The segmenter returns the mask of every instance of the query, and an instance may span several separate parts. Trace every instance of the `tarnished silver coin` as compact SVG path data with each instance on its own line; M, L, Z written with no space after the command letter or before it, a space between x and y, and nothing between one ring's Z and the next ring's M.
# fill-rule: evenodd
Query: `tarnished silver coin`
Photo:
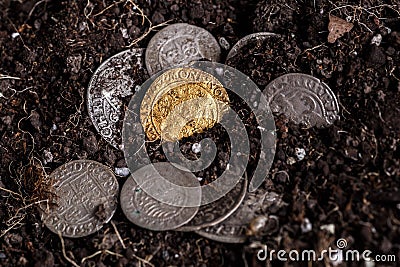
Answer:
M219 224L196 231L196 233L204 237L217 241L227 243L244 243L248 236L249 228L253 220L261 216L269 217L268 214L270 209L276 204L279 208L287 204L282 201L282 197L276 193L268 191L262 187L253 192L247 193L246 197L237 210L228 218ZM277 225L275 221L273 225Z
M187 187L194 187L198 186L197 178L192 173L178 169L171 164L166 162L154 163L151 165L147 165L136 171L128 178L123 187L121 192L120 201L122 209L127 218L133 223L143 228L158 231L175 229L183 225L192 219L196 214L199 208L201 199L201 189L190 191L198 195L184 196L180 195L175 192L164 187L164 183L158 183L159 179L154 171L154 169L163 177L174 184ZM164 195L171 198L182 198L178 200L174 199L176 203L181 203L182 206L174 206L161 202L149 195L138 185L133 177L140 176L147 178L143 186L151 189L153 193ZM185 207L185 204L194 197L198 199L198 206L194 207Z
M232 190L223 197L212 203L200 206L199 210L195 217L189 222L176 230L183 231L194 231L199 230L203 228L212 226L217 224L229 217L232 213L236 211L242 202L246 194L248 183L247 177L241 179Z
M50 174L50 179L54 180L54 192L56 196L56 203L50 203L48 207L42 206L42 219L44 223L52 232L56 233L61 232L62 236L75 238L89 235L101 229L112 217L117 207L117 199L119 188L118 183L112 171L106 166L94 161L86 160L76 160L65 164L58 168Z
M200 59L207 59L211 61L218 61L220 57L220 47L216 39L205 29L192 25L184 23L176 23L166 27L157 33L150 41L146 50L145 61L148 72L151 75L163 69L176 66Z
M306 74L298 73L291 73L280 76L267 85L263 92L267 99L273 113L280 114L284 114L296 123L302 123L309 127L316 126L321 127L330 125L339 118L339 106L335 95L329 87L325 83L314 77Z
M96 129L106 141L116 148L120 148L121 140L121 134L123 119L125 112L125 107L124 102L128 103L131 96L139 85L149 77L144 66L144 49L140 48L133 48L121 52L109 58L100 65L93 75L89 83L87 90L87 107L89 115Z
M244 37L237 42L231 49L228 54L226 58L226 63L228 64L231 59L237 56L241 49L250 42L255 41L262 40L268 38L272 36L280 36L276 34L268 32L258 32L256 33L250 34Z

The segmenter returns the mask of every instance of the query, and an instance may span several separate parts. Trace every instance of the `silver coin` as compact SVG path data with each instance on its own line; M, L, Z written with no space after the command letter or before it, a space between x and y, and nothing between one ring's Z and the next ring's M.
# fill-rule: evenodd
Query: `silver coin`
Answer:
M278 34L267 32L259 32L251 34L250 34L246 36L241 39L232 47L227 56L226 61L227 63L233 58L237 56L237 55L243 47L247 45L249 42L261 40L268 38L272 36L279 36Z
M43 205L41 214L43 222L52 232L56 233L61 232L62 236L75 238L89 235L101 229L112 217L117 207L117 199L119 188L118 183L112 171L106 166L94 161L86 160L77 160L65 164L58 168L50 174L50 179L54 180L54 192L57 197L55 203L48 208Z
M120 148L122 124L125 111L124 99L128 98L134 93L136 89L148 76L146 69L144 67L144 58L143 60L144 49L140 48L133 48L121 52L109 58L100 65L93 75L89 83L87 90L87 106L88 112L93 124L102 137L109 143L116 148Z
M296 123L302 123L310 127L314 126L321 127L330 125L339 118L339 106L335 95L329 87L325 83L314 77L306 74L298 73L291 73L280 76L267 85L263 92L269 103L272 112L279 114L284 114Z
M255 191L247 194L246 197L239 207L230 217L219 224L196 231L196 233L206 238L225 243L243 243L247 240L249 227L253 220L261 216L268 217L269 209L276 204L279 208L287 204L282 201L282 197L275 192L271 192L261 187Z
M146 50L145 61L147 69L150 75L167 68L176 66L200 59L207 59L211 61L218 61L220 57L220 48L216 39L205 29L192 25L184 23L176 23L166 27L157 33L150 41Z
M175 229L183 225L192 219L196 214L199 208L201 199L201 190L196 191L199 205L195 207L184 207L186 202L193 196L185 196L178 202L182 202L182 207L170 205L159 201L146 193L144 189L138 185L133 177L137 175L143 176L147 179L143 186L148 188L152 186L151 191L169 195L172 198L183 197L178 195L172 191L162 187L162 183L157 183L158 179L152 170L153 166L160 175L169 181L175 184L188 187L193 187L198 186L197 178L191 173L176 168L171 164L166 162L150 164L136 171L126 181L122 189L120 199L122 209L127 218L133 223L143 228L158 231Z
M195 217L189 222L183 226L176 230L183 231L194 231L199 230L202 228L209 227L217 224L228 218L231 214L237 210L246 195L248 181L247 177L241 179L237 185L229 192L223 197L216 201L206 205L200 206L199 210Z

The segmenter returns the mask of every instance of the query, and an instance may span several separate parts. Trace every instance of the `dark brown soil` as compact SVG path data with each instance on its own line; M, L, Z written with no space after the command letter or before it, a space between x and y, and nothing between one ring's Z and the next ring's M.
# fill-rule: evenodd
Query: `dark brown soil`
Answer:
M46 177L55 168L73 159L93 159L114 168L125 166L123 154L106 143L96 131L88 116L85 105L85 90L94 71L104 59L124 49L145 34L134 46L145 47L155 31L148 32L150 20L153 26L163 23L187 22L207 29L218 39L222 36L232 45L243 36L257 31L269 31L281 34L282 38L278 42L244 49L237 67L255 80L262 89L272 79L282 74L295 71L313 75L327 83L339 98L342 118L327 129L305 129L280 117L276 119L278 138L275 160L265 186L280 194L288 205L269 212L279 217L279 231L252 236L245 245L223 244L202 238L193 233L147 231L130 224L119 208L112 219L127 248L123 248L111 223L97 233L85 238L65 240L65 255L82 266L139 266L140 258L161 266L266 266L257 260L257 244L267 244L272 249L326 249L340 238L346 238L350 249L371 250L375 254L394 254L400 260L400 16L399 1L368 0L361 1L285 1L269 0L259 1L179 0L157 1L122 1L118 2L90 0L86 1L21 1L1 0L0 8L0 74L16 78L0 77L0 221L0 266L70 266L63 253L60 239L43 226L37 211L38 202L47 197L50 184ZM355 27L332 44L327 42L329 11L333 15L352 21ZM306 156L300 162L295 155L295 148L305 148ZM376 34L381 34L382 41L378 47L370 42ZM334 224L334 234L320 228L329 224ZM304 231L307 220L312 224L310 231ZM328 259L315 265L333 265ZM140 10L150 19L143 22ZM360 261L341 264L359 266ZM104 252L87 258L100 250ZM119 178L121 186L126 178ZM284 264L274 261L273 266Z

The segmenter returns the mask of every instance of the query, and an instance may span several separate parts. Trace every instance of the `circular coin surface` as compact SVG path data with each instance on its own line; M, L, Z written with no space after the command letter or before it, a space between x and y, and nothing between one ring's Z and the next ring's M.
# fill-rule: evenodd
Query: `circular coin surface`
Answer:
M274 192L266 191L268 190L260 186L256 191L248 193L238 209L228 218L219 224L196 231L197 234L216 241L227 243L244 243L247 239L248 235L247 234L249 226L253 219L257 218L258 216L267 215L272 206L276 205L278 208L287 204L282 201L282 197Z
M207 59L211 61L218 61L220 57L220 48L216 39L205 29L185 23L176 23L166 27L157 33L150 41L146 50L145 61L147 69L150 75L166 68L172 67L202 59Z
M229 104L229 98L227 92L219 81L212 75L206 72L192 68L175 68L166 71L155 79L148 89L142 103L140 112L142 124L149 140L154 141L162 137L167 141L175 141L203 131L212 127L213 125L221 120L224 111ZM180 127L179 120L183 120L183 128ZM193 120L193 114L198 114L198 118ZM166 123L166 118L171 115L169 119L170 124ZM226 104L220 106L216 100ZM196 99L200 101L195 103ZM189 115L189 119L185 118Z
M191 173L175 168L171 163L163 162L146 166L136 171L126 181L122 189L120 199L122 209L127 218L133 223L143 228L157 231L170 230L175 229L191 220L196 214L200 205L201 197L201 189L191 191L192 195L186 195L178 194L169 188L164 188L164 184L157 183L156 175L160 175L169 181L180 186L193 187L198 186L197 178ZM136 183L132 176L140 176L145 176L146 181L143 185L147 187L151 187L152 192L165 195L169 198L174 198L175 203L181 203L182 207L169 205L161 202L150 196ZM194 207L183 207L187 202L194 198L198 199L198 206ZM158 173L154 173L154 168Z
M214 202L199 207L199 210L194 218L186 224L176 230L183 231L194 231L199 230L202 228L209 227L217 224L228 218L231 214L237 210L246 195L248 183L247 177L241 179L232 190L223 197Z
M133 48L121 52L109 58L100 65L93 75L89 83L87 90L87 107L89 115L95 127L102 137L109 143L116 148L120 148L121 140L121 134L123 119L125 112L125 107L124 103L128 104L130 96L134 93L136 89L148 76L146 69L144 67L144 58L143 60L144 49L140 48Z
M335 95L329 87L325 83L314 77L306 74L298 73L291 73L280 76L267 85L263 92L269 103L272 112L279 114L284 114L296 123L302 123L309 127L318 126L316 127L330 126L335 120L339 118L339 106Z
M117 199L119 188L118 183L112 171L106 166L94 161L86 160L76 160L62 165L50 174L50 179L54 180L54 192L57 197L56 202L47 209L43 208L41 215L44 223L52 232L56 233L61 232L62 236L75 238L89 235L101 229L103 225L109 221L113 215L117 207Z

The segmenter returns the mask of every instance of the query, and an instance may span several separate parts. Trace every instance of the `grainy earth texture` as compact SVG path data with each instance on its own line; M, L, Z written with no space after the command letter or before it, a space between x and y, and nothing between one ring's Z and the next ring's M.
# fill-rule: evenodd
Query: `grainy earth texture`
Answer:
M0 266L70 266L72 261L77 266L266 266L265 262L257 261L258 244L267 244L270 249L313 249L320 251L334 245L337 239L345 238L350 249L370 249L374 254L394 254L398 262L386 264L397 265L400 258L400 16L399 1L364 0L360 1L313 1L277 0L253 1L123 0L114 3L108 0L66 1L45 0L37 1L0 0L0 223ZM207 29L218 39L223 37L232 45L243 36L260 30L280 33L282 40L244 48L238 68L254 79L262 89L272 79L289 72L301 72L315 76L330 86L340 102L340 119L327 129L306 128L291 123L282 116L276 117L277 135L277 153L264 187L280 195L287 205L268 207L267 213L279 217L279 229L272 232L262 230L253 234L244 245L231 245L210 241L193 233L148 231L130 224L119 207L112 220L98 232L85 238L61 240L44 226L39 217L39 203L54 196L48 193L52 183L46 176L59 166L73 159L89 159L98 161L113 168L125 166L123 154L109 145L96 131L89 118L85 105L85 91L92 74L102 61L129 46L146 47L149 40L162 25L185 21ZM333 43L327 43L329 14L348 20L354 24L354 28ZM332 262L326 259L313 265L365 266L360 262ZM247 114L250 139L257 139L256 125ZM182 141L182 150L190 154L191 143L200 136ZM296 147L305 149L305 157L300 161L296 155ZM216 167L203 173L207 178L221 171ZM154 150L150 155L155 161L162 160L162 155ZM379 46L370 42L379 33L382 38ZM223 147L228 140L216 134ZM307 262L291 263L296 266L306 266ZM127 178L119 177L120 188ZM285 265L275 260L273 266ZM223 59L228 51L222 48ZM252 151L258 150L256 141Z

